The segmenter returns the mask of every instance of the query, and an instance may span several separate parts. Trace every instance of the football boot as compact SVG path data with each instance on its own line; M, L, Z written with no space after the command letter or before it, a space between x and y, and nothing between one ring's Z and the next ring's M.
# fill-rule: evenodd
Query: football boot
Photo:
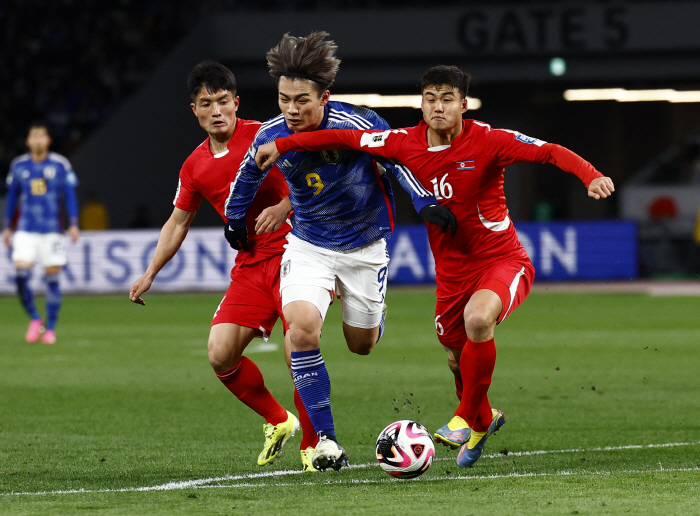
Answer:
M56 335L54 330L51 330L47 329L43 334L41 340L42 344L49 344L47 345L54 344L56 341Z
M325 436L320 436L319 441L315 448L312 458L312 464L314 468L320 471L324 471L329 468L338 471L343 467L349 466L349 461L348 456L344 449L335 441Z
M479 432L472 430L468 441L461 447L456 460L457 466L461 468L471 467L481 456L488 437L497 432L505 423L505 419L503 414L500 410L492 409L492 421L488 428L485 432Z
M257 460L257 464L261 466L273 462L282 452L283 447L287 440L295 434L300 427L299 420L287 410L288 417L286 421L276 425L267 423L262 426L265 434L265 442L264 447Z
M43 328L43 323L42 319L32 319L29 324L25 338L26 342L30 343L34 343L38 340L40 335Z
M318 472L318 470L314 467L312 462L315 448L310 446L305 449L300 450L302 466L302 472Z
M466 422L461 416L454 416L450 422L439 429L434 434L435 441L440 443L452 449L457 449L469 440L471 430Z

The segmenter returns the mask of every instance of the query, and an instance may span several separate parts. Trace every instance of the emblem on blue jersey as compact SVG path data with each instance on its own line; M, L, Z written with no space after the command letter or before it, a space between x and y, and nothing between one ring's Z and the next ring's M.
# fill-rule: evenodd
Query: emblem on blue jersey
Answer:
M320 153L324 162L331 164L337 164L340 160L340 152L336 150L324 150L320 152Z
M469 159L467 160L461 160L456 162L457 168L458 171L471 170L475 169L474 161L473 159Z
M53 166L46 166L43 171L44 177L47 179L52 179L55 177L56 173L56 168Z
M291 267L291 265L290 260L288 260L281 264L280 275L283 279L285 277L289 274Z

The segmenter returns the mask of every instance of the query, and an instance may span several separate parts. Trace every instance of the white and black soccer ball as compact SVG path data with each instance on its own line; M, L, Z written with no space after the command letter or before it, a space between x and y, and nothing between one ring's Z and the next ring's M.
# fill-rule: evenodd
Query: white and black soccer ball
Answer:
M384 471L397 478L406 479L418 477L430 467L435 454L435 449L433 439L429 431L422 425L416 422L408 420L402 420L392 423L382 430L377 440L376 447L376 454L379 465Z

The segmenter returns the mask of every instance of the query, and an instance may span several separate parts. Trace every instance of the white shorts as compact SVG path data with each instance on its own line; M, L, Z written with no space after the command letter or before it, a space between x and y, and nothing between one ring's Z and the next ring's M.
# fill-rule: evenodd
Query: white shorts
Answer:
M46 233L46 234L22 231L18 231L13 235L12 248L12 262L23 261L33 264L38 263L45 267L64 266L67 262L67 257L64 236L58 233Z
M280 287L283 307L294 301L306 301L316 305L324 320L334 292L341 301L343 309L343 321L350 326L367 329L376 327L380 324L387 287L387 277L389 258L384 239L347 251L332 251L315 246L289 234L280 270Z

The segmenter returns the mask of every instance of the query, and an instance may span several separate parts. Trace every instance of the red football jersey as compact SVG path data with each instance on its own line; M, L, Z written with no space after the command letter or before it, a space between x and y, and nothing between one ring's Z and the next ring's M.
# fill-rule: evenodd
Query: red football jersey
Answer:
M550 163L578 176L588 186L593 179L602 176L592 165L567 149L510 130L493 129L487 124L474 120L463 120L462 133L448 145L428 148L426 132L429 126L423 121L416 127L375 132L356 130L327 130L296 134L276 141L279 152L311 150L360 150L399 162L409 169L426 189L433 191L440 204L449 207L458 219L458 228L455 237L443 232L439 226L427 223L430 244L435 258L437 279L458 277L465 271L483 266L504 255L527 257L517 237L515 229L508 215L503 187L505 166L520 162Z
M203 197L207 199L226 222L225 213L226 202L241 162L252 143L261 123L237 118L234 133L227 146L227 151L214 155L210 150L209 137L193 151L184 163L180 172L178 187L173 203L175 207L188 211L197 211ZM284 252L283 246L286 242L285 236L291 229L291 224L284 223L276 232L255 236L255 218L266 208L277 204L285 197L290 194L284 177L277 167L273 167L264 180L247 214L248 236L251 246L251 252L240 251L236 259L237 263L259 261Z

